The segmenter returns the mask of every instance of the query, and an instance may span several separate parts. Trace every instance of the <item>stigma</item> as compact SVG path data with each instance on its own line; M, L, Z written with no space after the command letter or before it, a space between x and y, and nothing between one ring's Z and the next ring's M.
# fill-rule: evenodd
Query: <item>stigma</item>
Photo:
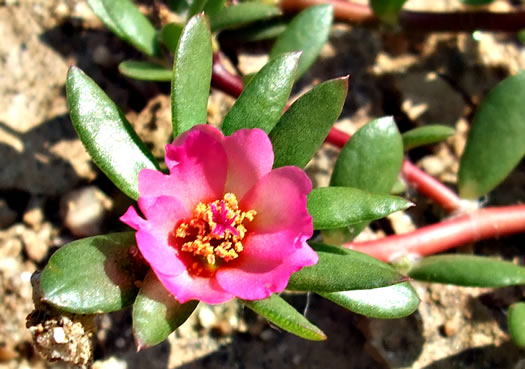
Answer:
M246 235L247 230L244 223L253 221L256 214L255 210L243 211L239 209L237 198L233 193L226 193L223 198L206 204L201 202L196 206L191 219L180 224L175 231L175 237L179 239L180 250L204 258L209 266L215 266L218 261L227 262L236 259L243 250L243 246L242 242Z

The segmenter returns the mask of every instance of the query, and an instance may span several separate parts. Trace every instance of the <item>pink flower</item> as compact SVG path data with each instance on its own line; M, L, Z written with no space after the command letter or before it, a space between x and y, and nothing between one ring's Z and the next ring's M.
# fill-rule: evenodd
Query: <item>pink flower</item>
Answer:
M249 300L263 299L285 288L292 273L317 262L317 255L306 242L313 234L312 220L306 209L306 198L311 189L311 181L301 169L291 166L272 170L273 152L270 140L264 131L257 129L243 129L226 138L218 129L208 125L200 125L181 135L171 144L167 145L165 161L171 173L167 175L155 170L143 169L138 177L140 197L137 202L146 219L139 216L132 206L120 219L136 230L136 240L140 251L166 289L181 303L191 300L198 300L212 304L221 303L236 297Z

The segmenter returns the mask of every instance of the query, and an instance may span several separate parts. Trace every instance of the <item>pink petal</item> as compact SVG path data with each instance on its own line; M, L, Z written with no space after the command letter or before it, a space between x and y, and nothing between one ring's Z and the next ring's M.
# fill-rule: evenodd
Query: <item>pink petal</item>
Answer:
M180 274L186 271L186 266L178 255L178 251L174 247L170 246L167 239L159 239L146 230L141 229L136 234L137 246L145 259L156 273L162 273L171 276Z
M242 242L244 248L242 252L242 256L256 259L272 261L281 261L295 252L301 247L305 241L311 237L311 235L298 234L294 232L286 230L273 233L260 233L250 232Z
M180 221L190 218L192 213L177 199L173 197L167 196L152 197L146 196L141 196L138 201L138 204L141 210L149 222L148 229L155 230L155 235L161 235L167 237L168 234L173 231Z
M240 298L250 300L264 299L274 293L282 292L286 287L291 274L306 266L314 265L318 260L317 254L312 250L310 246L304 243L302 247L285 259L280 262L254 258L239 258L237 262L232 262L226 267L219 269L216 274L216 278L220 285L225 290Z
M122 215L119 219L124 223L136 230L140 230L142 227L146 227L147 225L147 221L138 215L138 214L133 206L130 206L126 212L126 213Z
M217 282L215 278L199 277L191 276L186 271L175 276L165 275L161 273L157 273L157 276L166 289L181 303L184 303L190 300L199 300L209 304L219 304L230 300L234 298L234 295L225 291Z
M302 170L296 167L288 166L273 170L261 179L246 195L240 202L241 209L246 210L253 209L257 211L254 221L246 225L248 230L258 233L274 233L281 230L285 230L311 237L313 230L312 220L306 209L307 194L311 191L312 186L310 180Z
M172 165L169 176L157 171L145 169L139 173L139 191L142 196L160 196L164 195L174 197L181 201L187 209L193 209L200 201L207 202L222 198L226 177L227 167L226 154L221 142L209 135L198 130L189 132L186 139L181 146L167 145L166 157L170 158Z
M218 141L222 143L225 137L219 129L211 125L205 124L200 124L202 125L197 125L193 127L189 130L176 137L172 144L166 146L182 146L188 137L192 132L199 131L205 134L207 134L213 137ZM169 169L178 164L177 160L174 160L166 155L165 161ZM166 152L168 152L168 147L166 147Z
M259 129L243 129L236 132L231 137L226 137L224 145L228 159L228 173L226 181L225 192L233 192L239 199L243 197L246 192L266 174L271 171L273 165L274 157L271 141L266 133Z

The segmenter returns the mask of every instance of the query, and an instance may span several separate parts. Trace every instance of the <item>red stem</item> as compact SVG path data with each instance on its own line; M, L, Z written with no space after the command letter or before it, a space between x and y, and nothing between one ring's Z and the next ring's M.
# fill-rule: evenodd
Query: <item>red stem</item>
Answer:
M213 57L212 78L211 82L212 86L236 98L240 95L244 87L242 79L237 76L232 74L228 71L224 67L221 62L221 57L219 53L214 53Z
M423 227L409 233L389 236L385 238L371 241L345 243L344 247L363 252L380 260L388 262L406 254L416 254L422 256L438 253L455 247L485 239L523 232L525 225L525 204L512 206L481 209L472 213L464 214L439 223Z
M468 11L454 12L426 12L406 11L402 10L399 14L399 22L402 27L407 30L414 30L430 32L457 32L461 31L470 32L477 30L483 30L515 32L525 28L525 12L521 11L511 12ZM315 5L326 4L332 4L334 7L334 11L336 19L352 23L356 23L373 22L377 21L372 11L368 6L340 0L282 0L281 7L284 12L297 12Z

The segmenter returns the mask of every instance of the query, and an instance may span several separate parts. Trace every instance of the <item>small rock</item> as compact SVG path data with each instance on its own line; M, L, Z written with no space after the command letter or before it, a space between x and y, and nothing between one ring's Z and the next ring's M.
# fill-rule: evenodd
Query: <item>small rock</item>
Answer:
M206 329L210 329L214 327L217 323L217 318L215 314L212 310L212 309L207 306L203 305L200 309L198 313L199 322L202 327Z
M101 233L101 226L106 210L112 207L112 202L107 196L94 186L90 186L79 190L71 192L64 196L61 201L61 211L66 226L75 236L82 237L92 236Z
M29 258L35 262L39 263L45 258L51 245L51 241L53 229L50 223L45 223L38 232L31 229L27 229L22 233L21 238L24 245L24 248Z
M11 225L16 221L17 213L9 207L7 203L4 200L0 199L0 228L5 228Z
M43 204L43 199L39 197L33 197L30 201L26 211L23 216L23 221L33 229L37 231L41 228L44 219Z

